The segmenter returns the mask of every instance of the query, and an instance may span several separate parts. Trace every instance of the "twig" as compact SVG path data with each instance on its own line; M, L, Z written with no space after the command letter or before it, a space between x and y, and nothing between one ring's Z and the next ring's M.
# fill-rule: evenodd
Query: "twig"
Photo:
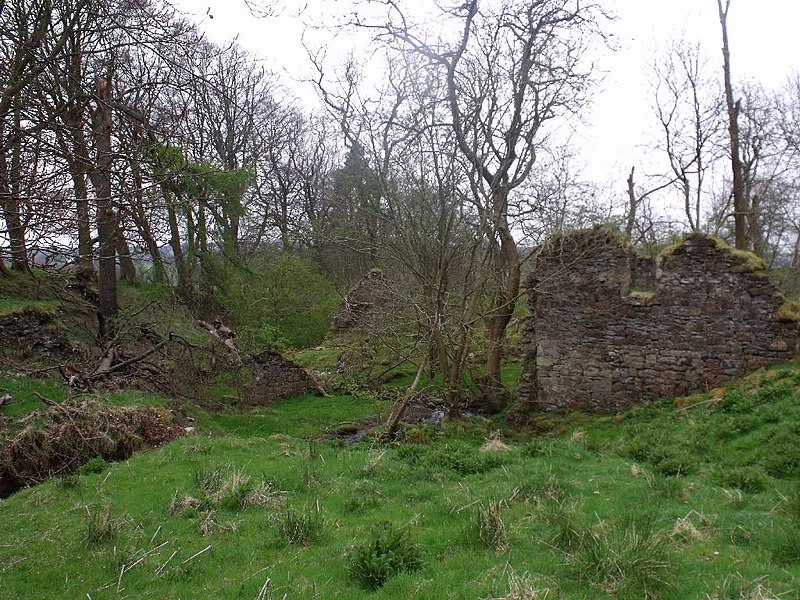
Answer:
M34 390L33 394L39 399L46 404L52 406L60 406L60 404L44 396L40 393Z
M151 544L152 544L154 540L160 531L161 531L162 527L160 524L157 529L151 538L150 543Z
M174 558L178 551L176 549L171 555L163 565L162 565L157 569L155 575L160 576L170 561Z
M270 585L271 579L267 577L255 600L266 600Z
M24 372L26 376L32 376L52 371L60 369L60 365L53 366Z
M184 560L181 564L185 564L190 561L204 553L212 548L212 547L213 546L209 545L207 547L201 550L190 557Z

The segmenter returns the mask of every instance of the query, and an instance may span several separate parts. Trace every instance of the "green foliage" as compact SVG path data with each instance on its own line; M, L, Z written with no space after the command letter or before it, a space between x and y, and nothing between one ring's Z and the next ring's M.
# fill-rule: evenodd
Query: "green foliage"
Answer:
M96 474L101 473L108 469L109 465L103 458L97 457L90 459L80 467L78 468L77 473L81 475Z
M245 169L233 170L226 170L207 163L190 163L181 150L175 147L159 144L154 144L149 147L148 156L153 162L155 175L160 179L166 176L165 181L171 187L172 191L182 197L195 198L206 198L215 196L225 199L237 198L241 196L247 187L254 179L253 173Z
M348 572L350 576L366 589L373 590L379 589L392 577L400 573L418 571L422 566L422 555L419 546L412 541L406 529L395 526L389 523L383 523L373 529L367 541L352 548L348 557Z
M237 343L243 351L253 354L279 349L285 345L296 347L313 346L322 340L329 328L333 314L340 300L332 284L325 279L314 266L300 258L285 252L269 251L254 259L249 267L230 266L220 273L224 283L216 291L216 302L230 313L238 335Z

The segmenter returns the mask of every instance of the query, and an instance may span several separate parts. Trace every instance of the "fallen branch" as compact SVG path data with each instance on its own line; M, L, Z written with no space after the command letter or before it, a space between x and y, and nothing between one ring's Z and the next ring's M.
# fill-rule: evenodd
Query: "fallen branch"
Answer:
M135 357L128 359L111 366L101 369L99 368L87 378L90 381L94 380L112 373L143 360L163 347L172 340L172 333L169 337L163 340L148 350Z
M34 390L33 394L40 400L46 404L50 406L56 406L56 407L60 406L60 404L46 397L40 393Z
M304 372L316 389L318 393L321 397L329 397L329 394L326 392L317 378L310 369L304 368L306 367L301 367Z
M387 424L386 437L391 438L395 436L403 416L410 402L413 398L421 379L422 374L427 363L427 359L423 359L420 363L411 386L409 387L404 396L398 403L394 409Z
M223 325L220 321L216 321L213 325L203 320L197 320L198 325L206 330L223 343L234 357L236 364L241 365L242 361L240 353L234 342L235 333L229 328Z

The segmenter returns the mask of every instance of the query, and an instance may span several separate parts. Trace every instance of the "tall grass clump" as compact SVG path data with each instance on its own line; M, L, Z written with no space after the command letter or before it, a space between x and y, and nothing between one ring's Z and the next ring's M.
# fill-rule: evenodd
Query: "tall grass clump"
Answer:
M578 550L572 560L578 575L608 594L640 598L652 597L658 589L668 586L671 569L667 554L667 539L656 530L653 517L649 515L643 515L614 524L603 523L585 531Z
M397 527L389 523L384 523L373 529L366 541L353 547L349 553L348 562L348 575L366 589L374 591L382 587L388 579L400 573L417 571L423 566L422 554L419 546L412 541L406 529Z
M291 508L286 509L281 515L278 525L281 540L287 544L301 546L308 546L320 540L324 531L324 516L318 504L312 507L306 507L300 510Z
M509 545L509 537L503 516L504 502L489 501L477 505L472 518L472 526L475 537L481 546L499 553L507 552Z
M96 507L87 506L84 524L84 540L87 546L92 547L104 544L111 540L121 531L124 526L124 521L113 516L110 504L103 504L102 506Z

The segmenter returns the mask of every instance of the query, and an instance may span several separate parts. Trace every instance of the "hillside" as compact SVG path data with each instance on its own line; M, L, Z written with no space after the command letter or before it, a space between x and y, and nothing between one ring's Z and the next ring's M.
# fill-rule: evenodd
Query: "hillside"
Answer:
M352 432L359 422L385 420L391 405L368 394L296 397L264 407L194 408L191 433L157 449L114 464L94 459L77 471L21 491L0 503L4 534L0 550L0 596L12 598L88 597L93 598L550 598L793 598L800 589L800 429L800 365L790 364L762 371L729 386L693 396L657 402L614 416L556 413L535 417L526 431L511 430L502 419L473 418L442 425L422 424L405 427L398 442L386 444L370 434L349 445L336 432ZM323 348L302 353L305 361L323 360L330 352Z

